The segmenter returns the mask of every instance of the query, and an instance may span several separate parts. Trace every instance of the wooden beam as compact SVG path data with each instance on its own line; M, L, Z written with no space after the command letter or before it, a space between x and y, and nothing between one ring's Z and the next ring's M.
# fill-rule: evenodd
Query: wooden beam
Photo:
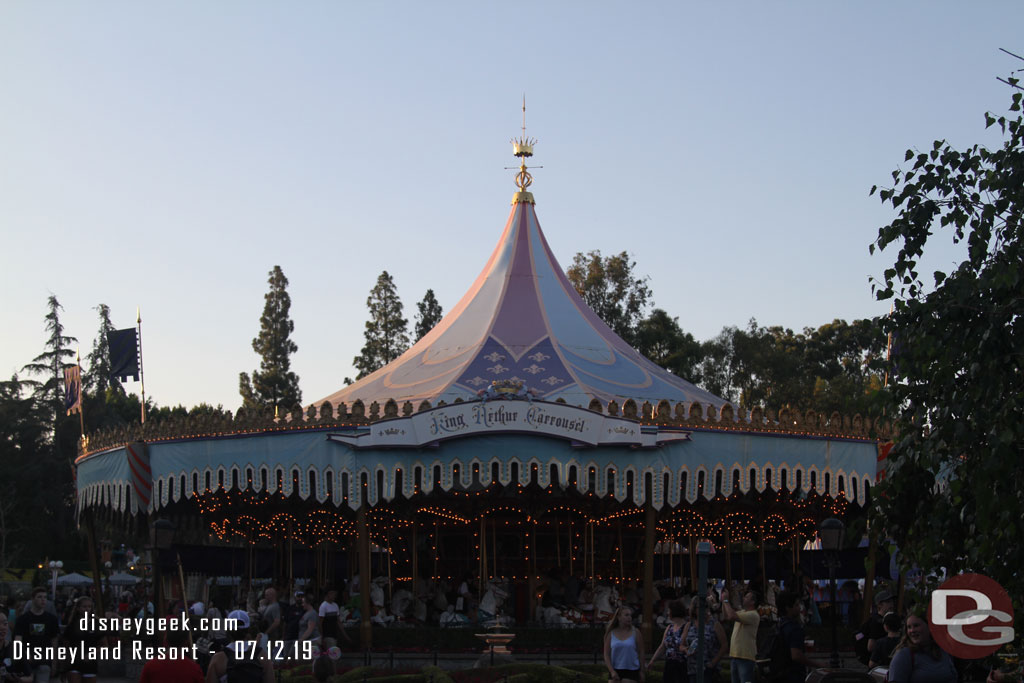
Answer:
M644 532L643 575L643 618L642 631L644 646L647 652L651 651L654 616L654 562L655 540L655 511L652 504L647 503L644 508ZM646 653L641 653L641 658L646 658Z

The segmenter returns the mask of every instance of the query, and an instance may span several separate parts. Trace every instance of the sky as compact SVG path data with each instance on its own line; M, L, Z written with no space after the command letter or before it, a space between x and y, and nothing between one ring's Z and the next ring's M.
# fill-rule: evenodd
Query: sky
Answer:
M564 269L576 252L630 253L652 289L654 301L700 341L749 320L796 329L884 314L889 307L872 297L869 277L881 275L895 254L869 255L868 246L894 214L868 191L889 182L908 148L927 149L939 137L956 146L1000 143L997 133L984 130L984 111L1005 112L1010 92L996 80L1022 65L998 48L1024 53L1020 35L1024 3L1014 2L521 2L189 1L172 2L3 0L0 4L0 372L9 378L44 348L46 301L54 293L63 307L61 322L87 355L98 328L97 304L110 306L115 327L130 327L141 306L146 393L160 405L240 405L238 374L259 367L251 342L258 332L269 270L279 264L288 278L298 351L292 358L306 404L340 389L362 345L367 296L381 271L392 273L412 328L416 304L431 287L447 312L478 275L504 228L514 190L510 138L520 135L525 92L528 135L537 139L533 190L541 226ZM940 234L921 269L950 268L960 251Z

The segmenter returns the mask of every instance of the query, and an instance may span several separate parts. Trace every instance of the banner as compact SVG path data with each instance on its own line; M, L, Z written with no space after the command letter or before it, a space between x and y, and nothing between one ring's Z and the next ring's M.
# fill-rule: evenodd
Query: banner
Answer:
M335 434L328 435L329 440L345 443L355 448L417 447L451 438L490 433L517 433L540 434L566 439L581 445L622 445L636 447L656 447L665 442L689 440L689 432L659 433L657 426L642 426L636 421L604 415L577 407L534 400L495 400L453 404L428 410L411 416L377 422L370 426L369 431L355 436Z
M81 412L81 369L79 365L75 365L64 369L64 407L68 416L75 412Z
M139 380L140 369L139 365L138 336L136 327L122 330L115 330L108 333L108 342L111 377L125 382L130 377L135 381Z

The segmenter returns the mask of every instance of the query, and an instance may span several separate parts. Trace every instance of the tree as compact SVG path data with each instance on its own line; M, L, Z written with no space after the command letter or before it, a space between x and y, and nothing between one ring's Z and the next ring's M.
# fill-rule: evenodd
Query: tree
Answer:
M735 383L735 357L734 340L738 332L736 326L725 327L715 338L702 343L702 360L700 364L701 387L713 394L731 403L735 403L737 394Z
M289 318L290 298L287 292L288 281L280 267L276 264L268 275L269 290L265 297L265 306L260 321L260 333L252 341L252 348L261 358L260 369L253 371L251 379L247 373L240 373L240 391L245 409L271 409L279 406L289 410L302 403L298 376L290 370L290 356L299 349L289 336L294 330L294 322Z
M35 547L34 542L42 538L34 527L40 520L38 514L40 492L35 484L43 480L50 451L47 440L51 426L48 417L38 401L24 391L25 384L15 375L11 380L0 382L0 571L32 557L27 550Z
M887 409L899 432L887 461L886 477L873 495L875 520L898 545L906 566L915 563L927 573L942 566L952 573L969 570L991 576L1013 596L1024 595L1024 526L1024 478L1021 473L1024 438L1024 207L1024 122L1021 115L1021 90L1016 79L1005 80L1013 89L1009 116L986 114L987 127L997 126L1003 137L1002 147L990 149L977 145L959 151L940 139L924 152L906 151L910 169L893 171L893 186L871 189L897 212L894 221L880 228L870 251L896 249L895 260L873 287L879 300L893 300L893 310L884 327L895 336L894 378L886 391ZM966 247L966 258L950 273L935 271L926 287L918 268L928 244L940 235ZM1024 610L1017 610L1017 629L1024 625Z
M111 371L108 338L109 333L115 331L110 319L110 310L108 306L101 303L96 308L99 314L100 326L93 343L92 350L87 357L89 371L83 375L83 384L86 389L100 395L104 394L109 386L117 392L124 393L124 389L118 379L111 376Z
M367 301L370 316L364 331L365 343L359 356L354 358L353 363L358 371L357 380L368 375L399 357L409 346L407 327L408 321L403 316L403 306L398 296L394 281L387 271L383 271L369 295Z
M600 251L594 250L587 254L577 253L566 273L573 286L590 308L618 335L630 344L635 346L637 328L651 299L651 292L647 283L649 278L635 276L634 271L636 265L625 251L613 256L603 257Z
M415 341L417 342L439 323L443 316L442 308L438 302L432 289L428 289L422 301L417 303L418 312L416 316L415 335Z
M702 345L689 333L682 331L677 318L672 317L662 309L656 307L650 315L639 323L635 339L637 351L660 366L680 377L694 383L701 382L701 362L703 358Z
M60 320L60 311L64 310L54 294L48 297L48 312L45 318L46 323L45 327L49 334L44 351L34 358L32 362L24 366L23 371L44 377L43 381L35 380L24 382L29 386L33 387L47 413L56 433L57 426L60 416L64 414L63 407L63 370L74 365L70 362L75 356L75 352L68 345L78 342L76 338L64 334L64 327Z

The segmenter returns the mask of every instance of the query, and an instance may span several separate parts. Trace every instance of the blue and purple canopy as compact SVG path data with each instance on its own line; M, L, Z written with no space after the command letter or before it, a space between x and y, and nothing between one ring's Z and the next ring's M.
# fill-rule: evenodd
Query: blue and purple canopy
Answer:
M517 200L497 246L478 278L459 302L433 330L391 364L317 402L329 401L333 405L361 400L367 405L388 400L436 403L475 399L493 380L519 380L538 398L587 407L593 399L622 402L631 398L638 402L701 403L719 408L726 402L665 370L643 357L611 330L581 299L554 257L540 227L534 204Z

